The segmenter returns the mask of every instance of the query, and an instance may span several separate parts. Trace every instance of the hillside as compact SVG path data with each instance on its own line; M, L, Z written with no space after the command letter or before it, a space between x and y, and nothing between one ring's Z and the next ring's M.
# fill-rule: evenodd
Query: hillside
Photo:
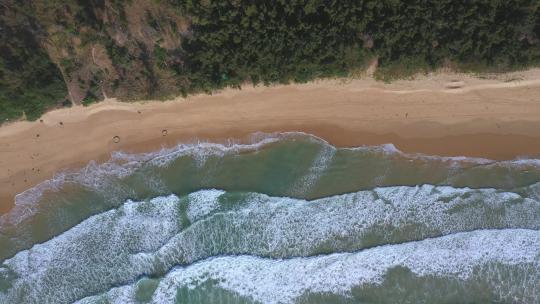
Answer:
M89 104L111 96L126 100L166 98L177 95L203 91L207 92L227 86L238 87L242 84L303 82L320 77L346 76L364 71L370 61L379 63L374 77L383 80L392 80L443 66L466 71L504 71L540 64L540 2L532 0L458 2L450 0L435 1L426 6L424 1L345 1L260 1L104 0L5 0L0 6L0 123L25 117L35 121L45 110L76 104Z

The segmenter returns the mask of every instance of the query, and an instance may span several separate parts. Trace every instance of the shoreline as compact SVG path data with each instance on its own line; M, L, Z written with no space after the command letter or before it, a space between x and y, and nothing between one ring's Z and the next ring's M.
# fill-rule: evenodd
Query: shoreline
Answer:
M463 156L505 160L521 157L540 157L540 68L526 71L505 74L489 79L480 79L464 74L440 73L420 76L413 80L402 80L387 84L368 79L337 79L319 80L305 84L282 85L267 87L246 87L241 90L227 89L212 95L198 95L166 101L123 103L109 100L87 107L76 107L48 112L42 118L43 122L16 122L0 127L0 214L8 211L13 205L15 195L53 177L56 172L84 167L89 161L105 162L114 150L132 153L148 152L195 140L223 142L230 138L245 143L251 134L258 132L266 133L296 131L313 134L338 147L347 147L393 143L402 152L447 156ZM119 136L119 142L115 144L115 136Z

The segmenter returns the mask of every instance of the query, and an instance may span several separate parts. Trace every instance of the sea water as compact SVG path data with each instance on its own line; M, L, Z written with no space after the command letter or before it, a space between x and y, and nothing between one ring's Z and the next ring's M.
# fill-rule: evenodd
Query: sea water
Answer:
M255 134L250 144L193 142L150 153L134 155L116 152L107 163L92 163L78 171L59 173L55 178L17 195L15 208L0 218L0 303L540 303L540 159L530 158L502 161L474 158L454 158L402 153L390 144L372 147L337 148L314 136L300 133Z

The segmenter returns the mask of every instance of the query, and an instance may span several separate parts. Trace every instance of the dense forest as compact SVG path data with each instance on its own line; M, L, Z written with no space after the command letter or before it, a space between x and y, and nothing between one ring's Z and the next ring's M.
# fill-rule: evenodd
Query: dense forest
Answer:
M376 78L387 81L444 66L463 71L506 71L540 64L540 2L536 0L420 1L396 1L278 0L272 1L220 0L1 0L0 8L0 122L22 118L37 119L46 110L76 104L89 104L107 97L117 97L124 100L168 97L202 91L208 92L228 86L237 87L243 84L304 82L319 77L349 76L365 69L368 63L377 58Z

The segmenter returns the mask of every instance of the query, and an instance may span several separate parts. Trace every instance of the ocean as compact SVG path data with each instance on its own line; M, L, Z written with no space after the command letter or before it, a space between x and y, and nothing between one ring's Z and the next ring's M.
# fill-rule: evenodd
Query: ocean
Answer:
M91 163L81 170L58 173L55 178L19 194L14 209L0 217L0 303L540 303L540 159L524 158L509 161L403 153L391 145L338 148L312 135L301 133L254 134L248 143L229 142L225 143L191 142L145 154L114 153L107 163Z

